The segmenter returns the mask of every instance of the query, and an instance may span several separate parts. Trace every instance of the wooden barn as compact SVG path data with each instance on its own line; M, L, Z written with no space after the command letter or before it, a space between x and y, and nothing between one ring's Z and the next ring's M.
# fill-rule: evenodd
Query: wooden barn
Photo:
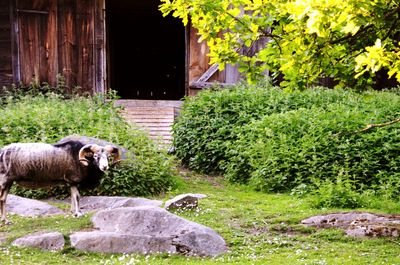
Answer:
M179 100L186 95L192 95L209 81L236 82L239 73L232 67L228 67L224 72L219 72L209 66L208 52L206 44L197 42L196 31L190 27L184 27L180 21L171 17L163 18L158 8L160 0L145 0L139 1L119 0L3 0L0 3L0 86L16 83L28 84L33 80L55 84L57 74L61 74L65 79L68 87L80 86L85 91L103 93L109 88L116 90L123 99Z
M152 128L152 134L170 137L167 132L179 105L179 100L188 95L193 95L210 82L234 83L239 75L235 67L228 67L222 72L218 72L216 67L209 67L208 49L205 43L199 43L195 30L189 26L185 28L180 20L170 17L163 17L158 9L160 0L0 0L0 87L12 84L28 84L34 80L38 82L47 82L55 86L58 74L64 76L67 87L72 88L78 85L82 90L92 93L104 93L110 88L117 91L122 100L119 102L127 107L127 118Z

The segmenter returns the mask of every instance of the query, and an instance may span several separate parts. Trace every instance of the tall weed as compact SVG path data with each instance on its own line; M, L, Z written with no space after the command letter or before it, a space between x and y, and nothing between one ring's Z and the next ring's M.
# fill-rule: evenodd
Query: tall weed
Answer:
M311 205L317 208L360 208L365 206L368 202L364 198L363 194L359 192L355 186L354 182L349 178L345 176L339 176L334 180L326 180L322 181L316 180L315 184L316 186L312 193L314 196L310 197Z

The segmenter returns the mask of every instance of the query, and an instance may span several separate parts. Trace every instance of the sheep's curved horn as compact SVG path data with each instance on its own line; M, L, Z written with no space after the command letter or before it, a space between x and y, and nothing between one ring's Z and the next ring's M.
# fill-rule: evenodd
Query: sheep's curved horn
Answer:
M113 156L113 164L114 164L120 161L121 160L121 156L119 148L116 147L111 145L107 145L105 146L104 147L104 148L107 152Z
M100 148L101 147L95 144L87 144L80 149L79 154L79 161L85 166L89 166L89 160L85 157L89 157L94 155Z

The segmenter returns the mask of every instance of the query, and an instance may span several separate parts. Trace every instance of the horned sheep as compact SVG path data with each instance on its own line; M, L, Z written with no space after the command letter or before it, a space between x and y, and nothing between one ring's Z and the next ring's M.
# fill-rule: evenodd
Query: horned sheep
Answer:
M0 223L9 223L6 217L6 200L10 189L14 182L24 187L33 188L47 187L62 184L69 184L71 191L71 210L76 217L83 215L79 206L79 200L80 196L78 188L92 188L99 184L100 180L104 173L109 167L109 157L112 156L114 161L120 160L120 151L117 147L110 145L85 144L79 141L70 140L52 145L43 143L16 143L8 145L0 149Z

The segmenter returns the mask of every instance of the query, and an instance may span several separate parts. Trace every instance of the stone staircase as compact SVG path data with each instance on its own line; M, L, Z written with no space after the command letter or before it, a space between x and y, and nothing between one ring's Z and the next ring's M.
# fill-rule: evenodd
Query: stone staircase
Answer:
M115 105L123 107L122 114L126 119L127 121L137 125L149 133L150 138L158 142L162 146L167 147L171 147L173 138L172 137L172 125L179 112L182 101L162 100L117 100Z

